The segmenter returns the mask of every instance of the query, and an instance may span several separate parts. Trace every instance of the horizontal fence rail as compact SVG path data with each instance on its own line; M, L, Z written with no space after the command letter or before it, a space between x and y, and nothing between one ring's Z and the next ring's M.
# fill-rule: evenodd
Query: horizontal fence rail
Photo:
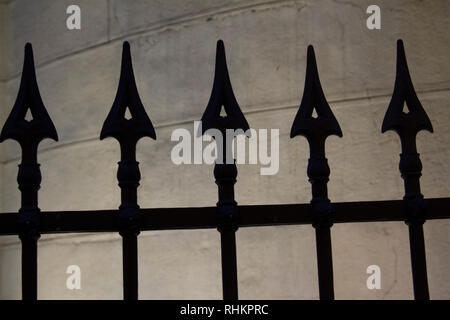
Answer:
M117 218L120 210L98 210L94 211L59 211L41 212L40 221L38 228L39 234L77 233L90 232L119 232L120 224ZM215 218L217 207L180 207L176 208L140 208L140 231L173 230L206 229L217 229L217 222ZM282 204L278 205L250 205L238 206L239 218L238 227L255 227L293 225L312 225L315 219L314 213L311 209L309 204ZM403 200L386 201L354 202L333 203L334 213L332 219L332 223L396 222L402 222L408 219L408 208ZM450 198L425 199L427 220L450 219ZM0 215L0 235L17 235L20 229L18 213L5 213Z
M100 139L111 137L119 141L121 153L117 174L118 183L121 190L121 206L115 210L41 212L38 206L38 192L42 178L37 158L38 145L45 137L58 141L57 132L39 94L31 44L26 44L23 70L18 96L11 112L0 134L0 142L9 139L16 140L23 151L17 179L21 196L21 207L18 213L0 213L0 235L18 235L22 244L22 299L37 300L37 243L41 234L87 232L118 232L122 238L123 274L123 295L126 300L138 300L138 261L137 240L141 231L216 228L221 236L221 251L223 300L238 300L238 281L236 251L236 231L242 227L290 225L310 225L315 228L320 300L334 300L334 290L331 229L334 223L402 221L408 225L409 231L412 273L415 299L429 300L423 225L427 219L450 219L450 198L425 199L420 190L421 162L416 146L416 134L423 129L433 132L432 125L415 92L407 65L403 43L400 39L397 44L397 70L393 94L382 125L382 132L393 130L399 134L402 150L399 167L404 182L405 194L403 200L347 202L333 204L328 197L327 184L331 173L325 151L325 141L329 135L343 136L340 126L328 104L321 85L313 46L308 46L306 74L303 97L291 129L291 138L301 135L308 140L310 152L307 173L311 185L312 199L309 204L238 205L235 199L234 188L238 173L235 162L226 161L230 155L232 142L226 139L228 129L245 131L250 129L234 95L227 67L224 44L220 40L217 44L215 72L211 96L202 118L202 136L209 129L222 133L224 152L214 166L214 175L218 190L218 201L215 207L163 208L139 208L137 190L141 176L136 156L136 144L142 137L156 138L156 133L140 99L134 76L129 42L124 42L120 76L116 97L102 128ZM25 120L27 111L31 112L32 120ZM130 110L131 118L125 118L126 109Z

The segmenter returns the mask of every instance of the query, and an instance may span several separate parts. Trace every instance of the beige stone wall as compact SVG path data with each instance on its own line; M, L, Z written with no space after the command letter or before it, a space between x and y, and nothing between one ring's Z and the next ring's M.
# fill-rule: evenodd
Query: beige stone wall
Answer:
M139 198L140 207L213 206L218 199L210 165L175 165L170 161L171 131L181 127L192 130L192 122L200 118L209 98L214 70L215 44L218 38L225 41L230 74L235 94L252 128L280 128L280 171L274 176L259 176L259 165L240 165L235 197L240 204L305 203L311 198L306 172L308 146L304 138L289 139L288 134L302 95L308 44L314 44L323 88L344 133L344 139L328 138L327 153L331 169L329 195L332 201L401 199L404 188L398 170L399 139L394 133L380 134L381 123L392 93L395 73L395 43L398 38L404 39L410 70L418 95L434 126L435 134L421 133L417 138L423 164L422 190L426 197L450 197L450 110L450 67L448 60L450 45L450 5L449 1L378 1L382 17L382 30L367 30L366 25L366 8L372 1L325 1L201 0L129 1L119 0L37 1L13 0L0 3L0 112L2 123L13 104L19 85L24 43L33 43L38 81L42 97L58 131L60 142L43 141L39 154L43 178L39 202L41 210L75 210L116 208L121 201L115 175L119 158L118 144L114 140L98 141L101 126L113 101L118 82L122 40L130 41L137 84L142 100L157 132L158 140L143 139L137 147L142 176ZM332 230L336 298L341 299L410 299L412 295L407 227L402 223L336 224ZM314 299L318 298L314 230L309 225L242 229L237 232L240 297L244 299ZM139 238L140 297L144 299L221 298L220 239L216 230L188 231L142 232ZM117 234L78 235L43 235L39 243L39 299L118 299L122 298L121 241ZM449 221L430 221L425 224L425 232L431 299L450 299L450 254ZM20 247L16 237L2 237L0 244L0 299L20 298ZM3 212L17 211L20 199L15 180L21 150L9 140L1 145L0 207ZM65 25L67 5L74 3L81 7L82 31L68 31ZM82 272L82 290L66 290L66 267L72 264L80 265ZM366 267L372 264L380 265L382 273L382 289L370 291L366 287Z

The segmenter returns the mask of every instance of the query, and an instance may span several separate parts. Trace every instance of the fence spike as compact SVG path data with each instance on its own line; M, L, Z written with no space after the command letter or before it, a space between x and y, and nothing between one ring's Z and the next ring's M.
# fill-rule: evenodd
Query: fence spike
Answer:
M298 135L302 135L308 140L310 151L310 157L308 161L307 173L312 187L312 196L311 205L315 216L313 226L316 232L316 241L320 299L330 300L334 299L334 291L332 257L331 238L330 229L333 223L333 209L328 198L327 187L327 183L329 180L330 170L327 159L325 156L325 140L330 135L336 135L342 138L342 132L338 123L327 102L320 83L313 46L309 45L307 52L307 67L306 71L304 91L301 103L299 109L292 125L290 137L293 138ZM314 108L317 113L317 117L313 117Z
M422 130L426 130L432 133L433 129L431 122L420 102L416 94L410 75L405 53L403 42L402 40L397 40L397 58L396 77L393 94L387 111L384 118L382 126L382 133L391 130L395 131L400 136L403 152L407 153L412 152L416 152L416 134ZM403 112L405 104L409 112Z
M331 135L343 136L341 129L326 99L321 86L313 46L309 45L307 52L307 67L305 81L304 91L301 103L292 126L290 136L292 138L299 135L305 136L310 145L311 155L321 151L318 147L324 147L326 138ZM317 115L316 118L312 116L315 108Z
M395 131L400 136L402 151L400 158L399 168L404 182L406 209L408 217L405 221L409 229L410 247L414 292L415 299L428 300L429 296L423 228L427 214L427 210L426 203L420 189L420 180L422 168L420 156L417 152L416 139L417 133L422 130L426 130L432 133L433 131L432 125L416 94L410 75L407 63L404 47L402 40L397 40L397 57L396 76L393 94L382 124L382 133L391 130ZM403 112L405 104L409 112Z
M137 141L142 137L146 136L156 140L156 134L152 123L145 110L140 98L136 84L133 69L129 43L125 40L123 48L120 79L115 99L110 111L103 125L100 137L101 140L107 137L113 137L120 141L129 139ZM125 113L128 107L132 117L126 120Z
M207 129L217 129L224 132L227 129L241 129L245 131L250 128L240 108L234 94L230 80L227 65L224 44L222 40L217 41L215 72L213 86L210 98L207 106L201 119L202 123L203 134ZM223 106L226 113L225 117L220 115Z
M42 101L37 83L35 69L32 46L29 42L25 46L24 62L19 91L13 108L5 123L0 135L0 142L10 139L16 140L21 146L23 152L27 153L25 149L34 149L37 153L37 146L43 139L48 138L58 141L58 137L56 129ZM29 122L25 118L29 109L33 118ZM23 159L26 161L29 159Z
M42 101L37 83L33 55L32 45L28 42L25 46L24 62L19 91L13 108L5 123L0 135L0 142L10 139L15 140L19 143L22 151L22 159L19 167L17 179L21 196L21 205L18 222L19 236L22 243L22 300L37 300L37 241L40 237L39 229L39 221L38 192L42 178L39 164L37 162L37 152L39 143L46 137L57 141L58 137L56 129ZM25 119L28 109L33 117L29 121Z

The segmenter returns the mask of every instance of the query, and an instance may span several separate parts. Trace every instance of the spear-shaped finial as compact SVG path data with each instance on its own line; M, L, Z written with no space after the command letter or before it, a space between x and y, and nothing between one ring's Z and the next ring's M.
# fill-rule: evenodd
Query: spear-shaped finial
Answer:
M223 132L227 129L241 129L245 131L250 128L240 108L234 94L230 80L227 65L224 44L221 39L217 43L214 81L210 99L202 117L202 133L209 129L217 129ZM225 117L220 116L223 105L226 113Z
M54 124L49 116L41 98L37 83L35 69L32 46L29 42L25 46L25 51L23 69L19 91L15 103L11 112L5 123L0 135L0 143L7 139L12 139L17 141L22 147L22 149L32 149L37 152L37 146L43 139L48 138L58 141L58 136ZM28 109L30 111L33 118L29 121L25 119Z
M142 137L147 136L156 140L156 134L153 125L146 112L140 98L136 84L133 69L129 43L126 41L123 45L121 71L119 84L115 99L111 109L103 125L100 138L113 137L120 141L125 139L129 139L137 141ZM125 114L127 107L132 115L131 119L126 119Z
M384 118L382 126L382 133L391 130L397 132L401 139L402 147L404 153L416 152L416 136L419 131L426 130L433 133L431 121L423 108L416 94L410 75L407 63L403 42L402 40L397 40L397 64L395 84L393 94L387 111ZM404 112L405 103L409 112Z
M342 131L334 115L331 110L323 92L319 77L313 46L309 45L307 52L307 67L306 71L304 91L301 103L291 129L290 138L300 135L306 137L310 146L311 157L312 156L322 152L324 157L324 147L326 138L331 135L336 135L342 138ZM317 115L316 118L312 116L315 108Z

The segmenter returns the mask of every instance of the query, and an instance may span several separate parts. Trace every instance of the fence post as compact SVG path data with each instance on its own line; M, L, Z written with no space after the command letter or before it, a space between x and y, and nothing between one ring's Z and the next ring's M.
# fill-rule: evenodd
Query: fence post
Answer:
M313 46L309 46L307 53L307 66L304 91L301 103L299 109L292 126L290 137L293 138L298 135L304 136L308 141L310 149L310 157L308 161L307 173L312 187L312 195L311 206L315 216L315 222L313 223L316 233L316 243L320 299L325 300L334 300L333 272L331 238L330 229L333 223L332 218L333 209L328 198L327 189L327 183L329 179L330 170L327 159L325 156L325 140L330 135L336 135L342 138L342 131L326 100L320 83ZM317 117L313 117L314 108L317 113Z
M124 42L123 47L121 71L118 89L113 105L103 125L100 138L113 137L120 142L121 160L118 164L117 176L121 190L121 204L119 208L119 226L123 244L123 283L125 300L138 300L138 258L137 237L140 232L139 217L139 206L137 202L137 190L141 176L139 169L139 164L136 160L136 145L139 139L146 136L156 140L156 135L151 121L146 113L139 96L136 85L133 70L129 42ZM128 120L124 117L128 107L132 117Z
M415 300L428 300L429 296L423 228L426 217L426 204L420 189L420 181L422 165L416 146L416 137L418 132L422 130L426 130L432 133L433 131L432 125L416 94L410 75L402 40L398 40L397 45L397 64L395 85L392 97L382 125L382 133L391 130L395 131L400 136L402 151L400 158L399 168L404 182L405 193L404 197L408 217L405 221L409 229L411 259ZM405 103L408 110L404 112Z
M218 187L217 218L217 228L221 235L222 282L223 286L223 300L238 300L238 286L236 252L236 244L235 233L238 228L238 212L237 203L234 197L234 184L236 183L237 169L234 159L232 159L232 149L233 137L227 137L226 131L230 129L234 131L240 129L244 131L248 130L249 126L237 102L233 92L228 72L226 61L225 51L223 42L220 39L217 43L215 73L213 86L211 96L202 118L202 132L198 134L205 134L205 132L214 130L222 136L222 147L216 136L218 155L214 169L214 174ZM224 117L220 115L223 106L227 115ZM227 163L227 159L231 159L233 163Z
M37 151L39 143L46 137L57 141L58 137L55 127L46 110L40 95L37 83L33 55L32 45L28 42L25 47L24 63L18 95L12 111L7 119L0 135L0 143L9 138L15 140L20 144L22 152L22 161L19 167L17 179L21 193L21 207L19 211L19 237L22 243L22 300L37 300L37 240L41 237L38 230L39 222L38 192L41 181L41 175L40 166L37 162ZM28 109L33 117L29 121L25 119Z

